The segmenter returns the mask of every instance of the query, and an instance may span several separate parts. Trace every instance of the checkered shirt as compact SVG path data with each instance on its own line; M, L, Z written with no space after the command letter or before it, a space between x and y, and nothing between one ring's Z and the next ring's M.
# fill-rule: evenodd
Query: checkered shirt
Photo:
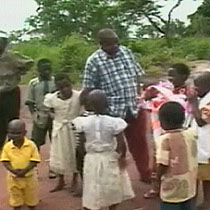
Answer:
M137 115L138 111L136 101L138 81L137 78L143 74L144 72L141 67L136 61L131 51L124 46L120 46L118 51L114 57L111 57L105 52L101 49L98 50L89 57L86 64L83 81L83 88L95 88L103 90L106 94L108 99L109 105L109 111L111 115L119 117L124 118L126 117L126 113L129 109L133 115Z

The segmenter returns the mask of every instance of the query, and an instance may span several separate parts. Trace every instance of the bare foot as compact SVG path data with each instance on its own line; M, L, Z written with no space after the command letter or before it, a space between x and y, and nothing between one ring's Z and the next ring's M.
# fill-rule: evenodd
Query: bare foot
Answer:
M75 174L74 173L73 178L71 182L70 191L71 193L79 191L78 190L78 176L79 175Z
M50 193L57 192L57 191L61 191L64 187L65 186L65 182L63 181L59 181L57 185L54 189L50 190Z
M82 189L78 189L71 194L75 197L82 197Z

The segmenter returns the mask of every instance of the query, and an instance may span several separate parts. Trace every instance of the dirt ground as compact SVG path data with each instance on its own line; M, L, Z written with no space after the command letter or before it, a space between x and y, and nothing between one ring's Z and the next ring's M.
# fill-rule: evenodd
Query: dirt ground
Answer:
M56 180L52 180L48 179L48 164L47 160L49 157L49 142L45 146L43 146L41 152L42 162L39 164L38 169L40 188L40 203L36 210L76 210L81 207L81 199L73 197L68 190L69 184L71 177L66 177L67 183L66 188L62 191L54 193L48 193L54 187ZM131 177L134 190L135 190L136 196L133 200L125 202L120 205L118 209L121 210L158 210L158 200L147 200L143 199L143 193L149 189L149 186L144 184L139 181L139 177L132 159L130 159L130 163L128 169L129 173ZM8 204L8 196L6 188L6 173L4 168L0 165L0 210L9 210L11 209ZM28 135L30 138L31 124L31 119L26 107L22 104L21 114L22 118L27 122ZM22 88L22 96L24 96L24 87L20 87Z

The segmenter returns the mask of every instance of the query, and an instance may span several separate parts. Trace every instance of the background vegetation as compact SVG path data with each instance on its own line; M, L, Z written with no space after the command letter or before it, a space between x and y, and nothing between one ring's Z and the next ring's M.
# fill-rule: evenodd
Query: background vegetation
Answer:
M188 16L190 23L187 27L184 23L176 19L172 19L173 12L182 4L183 0L174 0L174 5L168 12L167 18L163 18L160 11L161 7L160 1L154 0L61 0L36 0L38 7L36 16L32 16L26 20L28 27L23 30L12 32L10 37L13 42L12 50L17 51L32 58L36 61L40 58L48 58L53 61L54 72L61 71L68 72L71 76L74 82L79 82L84 68L87 57L98 47L96 43L96 35L98 30L105 27L111 27L118 33L121 43L133 50L139 62L149 75L161 75L170 64L177 62L184 62L210 58L210 0L204 0L202 4L195 13ZM27 82L35 73L35 66L23 79L23 83ZM27 41L23 41L24 36L28 34L31 38Z

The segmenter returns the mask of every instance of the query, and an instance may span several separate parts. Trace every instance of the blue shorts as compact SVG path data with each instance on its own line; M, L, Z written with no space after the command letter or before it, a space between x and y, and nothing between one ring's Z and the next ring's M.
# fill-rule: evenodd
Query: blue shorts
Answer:
M176 203L169 203L161 201L160 206L160 210L196 210L196 199L194 198L191 199L184 202Z

